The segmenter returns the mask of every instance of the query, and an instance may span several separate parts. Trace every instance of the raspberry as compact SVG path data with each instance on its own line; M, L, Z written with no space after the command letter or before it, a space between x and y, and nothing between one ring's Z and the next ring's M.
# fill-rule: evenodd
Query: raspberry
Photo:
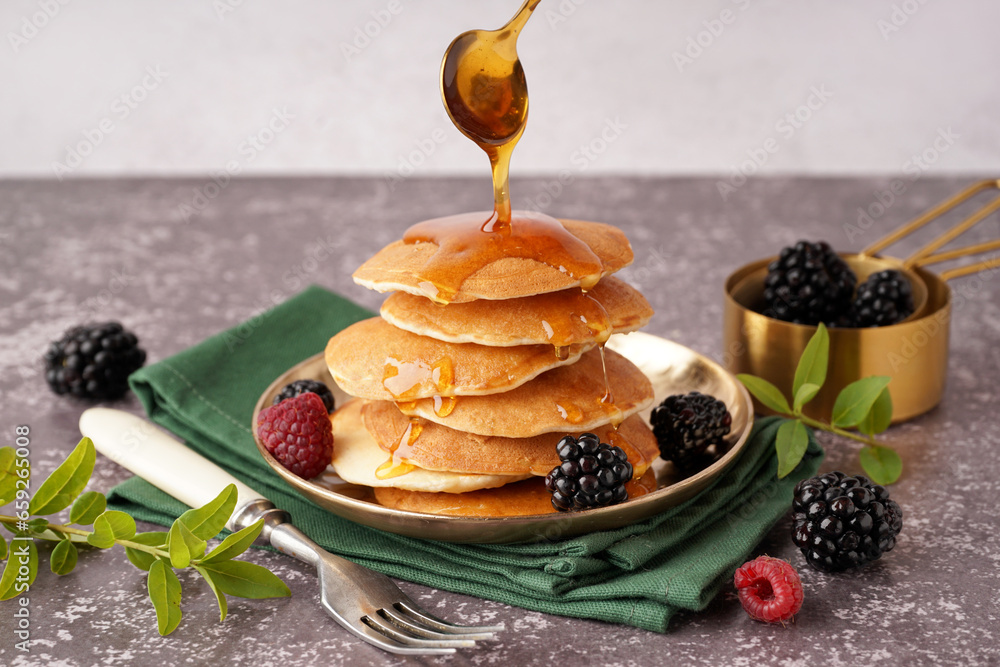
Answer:
M288 470L305 479L316 477L325 469L332 459L334 440L331 423L323 401L317 394L308 392L260 411L257 424L257 434L266 449Z
M335 407L335 403L333 395L328 386L321 382L312 380L296 380L284 386L281 391L273 400L273 405L276 405L285 400L289 399L307 392L311 392L317 394L322 400L326 408L328 413L332 413Z
M744 610L755 620L771 623L783 622L790 619L800 610L803 599L803 591L800 578L796 570L786 561L766 556L761 556L737 569L734 576L734 583Z

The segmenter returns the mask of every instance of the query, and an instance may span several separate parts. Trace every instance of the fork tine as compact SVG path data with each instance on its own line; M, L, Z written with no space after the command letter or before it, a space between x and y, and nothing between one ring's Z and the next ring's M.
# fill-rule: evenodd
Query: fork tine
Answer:
M475 648L475 641L467 639L426 639L407 634L398 629L390 622L377 615L367 615L360 620L376 631L404 646L419 648Z
M431 639L450 639L458 637L468 640L491 640L496 637L492 632L474 633L463 633L457 634L453 632L436 630L414 622L411 617L390 607L380 609L380 613L386 616L395 623L401 626L407 631L415 635Z
M484 633L492 633L502 631L505 627L502 623L490 626L465 626L453 624L424 611L411 602L412 601L399 601L395 603L396 610L405 611L417 620L428 626L446 633L460 635L472 635Z

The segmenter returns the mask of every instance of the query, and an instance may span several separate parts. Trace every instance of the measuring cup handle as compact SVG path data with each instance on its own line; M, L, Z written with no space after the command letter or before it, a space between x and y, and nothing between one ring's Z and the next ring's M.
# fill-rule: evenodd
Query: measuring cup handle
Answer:
M1000 197L997 197L957 225L920 249L904 262L904 266L911 268L915 266L925 266L991 250L1000 249L1000 239L935 254L938 249L967 231L1000 208ZM957 194L933 207L909 223L865 249L861 254L867 256L875 254L921 228L986 189L1000 189L1000 179L978 181ZM1000 266L1000 258L993 258L971 265L942 272L941 277L946 280L989 268Z

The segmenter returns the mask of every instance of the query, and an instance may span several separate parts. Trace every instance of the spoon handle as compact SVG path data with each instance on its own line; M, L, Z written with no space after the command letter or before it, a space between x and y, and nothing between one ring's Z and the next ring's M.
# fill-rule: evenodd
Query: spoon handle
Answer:
M541 0L526 0L515 16L503 27L518 33L524 26Z

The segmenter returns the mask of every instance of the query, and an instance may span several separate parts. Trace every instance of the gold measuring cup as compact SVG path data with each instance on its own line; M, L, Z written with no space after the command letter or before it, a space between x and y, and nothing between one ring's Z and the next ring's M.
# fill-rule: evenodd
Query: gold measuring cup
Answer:
M940 402L945 385L953 294L947 280L1000 267L1000 256L935 274L925 266L1000 249L1000 239L942 252L937 250L1000 209L999 196L904 261L876 254L983 191L1000 188L1000 179L980 181L931 209L898 230L857 254L840 254L862 282L872 273L887 269L902 270L913 287L915 313L897 325L873 328L831 328L829 376L821 392L805 408L807 416L829 420L837 394L848 384L865 376L880 375L892 377L889 387L894 406L893 422L905 421L932 409ZM769 380L790 397L797 361L817 327L789 323L762 315L764 282L772 257L751 263L735 271L726 279L723 330L724 364L732 373L749 373ZM758 403L758 411L769 412Z

